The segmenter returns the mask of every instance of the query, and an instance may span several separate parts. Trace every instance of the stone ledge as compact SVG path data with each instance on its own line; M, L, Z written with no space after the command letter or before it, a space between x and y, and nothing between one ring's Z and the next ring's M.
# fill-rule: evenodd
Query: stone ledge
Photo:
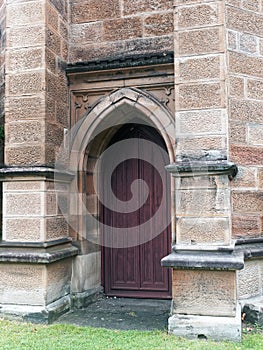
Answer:
M161 265L164 267L169 267L175 269L186 269L219 270L240 270L244 268L244 259L242 253L213 252L197 251L173 251L171 254L165 257L161 261Z
M67 312L71 309L71 299L70 295L68 295L46 306L15 305L10 305L0 304L0 316L3 318L13 320L24 321L43 324L53 323L58 317Z
M231 180L237 175L238 171L236 164L229 162L225 160L208 160L204 159L196 160L190 160L184 159L186 160L179 161L173 164L166 166L166 170L171 173L173 177L177 178L186 177L209 176L224 175L228 175Z
M0 181L5 181L10 178L19 177L43 177L47 179L54 179L59 180L70 181L74 178L74 174L71 173L66 171L60 171L54 168L47 167L43 166L34 166L30 167L4 167L0 168Z
M100 60L91 61L87 62L76 62L68 65L66 69L66 73L90 72L94 71L109 70L122 68L139 67L144 66L165 64L170 63L174 63L174 53L170 51L166 52L135 55L130 55L118 57L111 57Z
M76 256L79 252L77 248L71 245L67 245L67 246L55 249L54 248L50 249L26 249L12 248L14 249L0 248L0 263L20 263L43 264L49 264L72 257Z

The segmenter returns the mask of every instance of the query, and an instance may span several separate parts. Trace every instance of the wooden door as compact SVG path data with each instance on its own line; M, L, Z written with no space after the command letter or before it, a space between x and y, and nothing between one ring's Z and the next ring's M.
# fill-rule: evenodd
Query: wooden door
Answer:
M171 270L161 267L160 260L165 256L169 254L171 249L171 229L169 224L165 230L146 243L131 247L125 248L120 248L104 247L103 269L105 293L110 296L152 298L171 298ZM103 222L107 225L115 227L130 228L140 225L152 218L158 209L161 203L164 189L170 191L170 183L168 173L164 185L157 170L148 162L141 159L139 153L144 152L137 147L138 158L128 159L122 162L117 166L112 175L111 182L112 190L115 194L117 198L125 202L131 198L131 183L137 179L142 179L147 183L149 191L148 198L142 207L135 211L130 213L117 213L102 206L102 212ZM157 131L151 127L148 127L135 124L128 124L120 129L111 141L111 145L123 139L134 139L134 146L136 150L136 140L141 139L145 139L154 142L165 149L165 146L161 137ZM170 202L166 203L164 220L169 220L170 214ZM168 154L165 158L161 160L163 167L169 163ZM154 220L151 224L151 230L155 229ZM151 154L153 158L157 154ZM103 190L107 193L106 189Z

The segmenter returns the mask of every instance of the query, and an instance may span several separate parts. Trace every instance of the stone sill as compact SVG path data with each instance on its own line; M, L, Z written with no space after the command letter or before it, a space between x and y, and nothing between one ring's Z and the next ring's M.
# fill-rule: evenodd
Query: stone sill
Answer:
M48 249L47 250L41 249L20 249L18 248L14 249L0 248L0 263L20 263L43 264L50 264L62 260L76 256L80 252L77 248L71 245L66 245L65 247Z
M58 180L71 181L74 177L74 175L70 173L65 171L65 172L60 171L54 168L42 166L30 166L28 167L4 167L0 168L0 181L4 181L12 179L15 177L31 177L29 176L38 177L43 177L47 179L54 179Z
M240 270L244 268L244 258L242 253L230 253L226 252L196 251L175 251L161 260L161 265L164 267L169 267L175 269L185 269L218 270Z

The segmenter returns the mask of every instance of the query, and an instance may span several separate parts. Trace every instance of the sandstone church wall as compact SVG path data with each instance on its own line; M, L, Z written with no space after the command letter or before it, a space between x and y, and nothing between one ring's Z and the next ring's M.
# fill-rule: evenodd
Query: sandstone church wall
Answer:
M72 0L70 3L70 21L71 25L70 34L71 41L70 46L70 62L86 61L94 59L131 54L153 52L173 51L173 0L107 0L103 1L89 0Z
M261 237L263 228L262 224L263 214L262 210L263 170L263 56L263 15L262 2L258 0L249 1L229 0L226 3L226 16L227 38L228 42L227 51L228 81L228 103L230 146L230 159L238 165L239 173L237 177L232 183L232 206L233 238L252 238Z

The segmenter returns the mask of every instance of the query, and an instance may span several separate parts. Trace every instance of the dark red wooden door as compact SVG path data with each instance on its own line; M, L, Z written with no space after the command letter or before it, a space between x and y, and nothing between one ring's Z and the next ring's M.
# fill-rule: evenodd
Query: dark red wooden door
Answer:
M167 173L165 184L155 167L149 162L141 159L144 151L138 147L137 139L145 139L154 142L165 149L161 136L154 129L150 127L128 124L119 131L112 140L111 145L125 139L132 139L132 148L134 145L134 151L138 153L138 158L128 159L122 162L117 166L112 175L111 182L112 191L118 199L124 202L129 201L132 196L137 194L131 192L131 185L135 179L139 179L144 180L148 187L148 198L139 209L129 213L117 213L102 206L103 219L104 223L111 227L128 228L139 227L139 232L135 230L134 236L134 241L140 241L140 237L147 236L148 232L142 232L149 229L149 225L145 228L143 224L149 222L154 238L138 245L121 248L107 247L104 248L104 281L105 293L110 296L154 298L171 298L171 278L169 269L162 268L159 261L170 252L171 236L170 224L161 233L156 236L154 230L159 226L154 220L160 220L160 214L158 219L152 220L160 205L163 205L163 192L167 190L170 194L169 177ZM170 205L169 201L166 201L165 208L162 208L162 220L169 223ZM162 153L160 162L163 167L169 163L168 155L166 152L164 158ZM118 240L122 240L119 246L125 246L126 239L125 234ZM147 159L158 156L153 148L151 155L147 154ZM139 187L137 195L140 196L140 187ZM103 188L104 191L107 196L107 189Z

